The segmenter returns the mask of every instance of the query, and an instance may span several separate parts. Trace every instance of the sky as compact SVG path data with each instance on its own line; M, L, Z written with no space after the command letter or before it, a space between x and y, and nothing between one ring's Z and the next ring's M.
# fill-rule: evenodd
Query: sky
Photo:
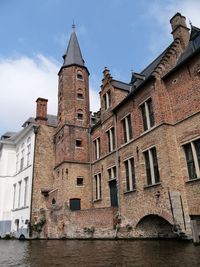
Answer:
M171 28L169 20L178 11L187 18L187 25L191 21L193 25L200 27L200 0L92 0L0 0L0 109L0 136L7 131L21 131L21 125L30 117L35 117L36 99L40 97L48 98L48 114L57 114L57 108L58 72L63 62L62 56L66 51L74 20L77 36L85 63L90 73L90 111L97 111L99 107L99 93L102 77L102 72L105 66L109 68L113 78L129 83L132 71L140 72L172 42Z

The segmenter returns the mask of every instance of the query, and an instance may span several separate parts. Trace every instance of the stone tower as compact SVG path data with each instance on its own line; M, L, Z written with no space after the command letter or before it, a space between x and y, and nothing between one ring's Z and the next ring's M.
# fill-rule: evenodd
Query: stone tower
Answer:
M89 73L85 65L81 52L75 31L73 27L67 50L63 57L64 62L58 74L59 75L58 98L58 129L55 135L55 150L56 154L55 163L56 161L55 171L56 183L61 193L57 198L61 205L67 202L67 204L71 209L88 208L89 192L88 193L89 184L89 161L89 123L90 119L89 104Z

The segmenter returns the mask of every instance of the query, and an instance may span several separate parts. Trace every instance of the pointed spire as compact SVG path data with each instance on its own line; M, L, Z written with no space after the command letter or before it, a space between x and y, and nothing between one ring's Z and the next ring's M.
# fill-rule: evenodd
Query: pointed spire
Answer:
M67 66L74 65L84 66L84 61L81 52L80 48L75 31L75 27L74 20L72 26L72 31L69 42L68 47L66 52L63 56L64 60L63 66Z

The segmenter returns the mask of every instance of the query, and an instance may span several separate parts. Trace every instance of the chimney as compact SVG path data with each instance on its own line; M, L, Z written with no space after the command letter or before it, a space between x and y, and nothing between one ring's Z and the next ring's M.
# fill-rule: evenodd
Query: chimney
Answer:
M36 101L37 105L36 110L36 120L39 124L44 125L46 125L47 119L47 104L48 100L43 98L38 98Z
M183 49L185 49L187 46L189 42L190 37L189 28L187 28L186 22L186 18L179 13L176 13L171 19L170 21L172 29L172 34L175 41L178 37L179 38Z

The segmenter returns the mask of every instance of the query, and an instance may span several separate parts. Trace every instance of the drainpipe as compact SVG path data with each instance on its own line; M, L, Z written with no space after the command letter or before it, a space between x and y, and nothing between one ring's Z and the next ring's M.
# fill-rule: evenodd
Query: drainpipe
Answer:
M121 212L121 206L120 189L121 189L120 186L119 168L119 155L118 142L117 125L117 114L114 114L114 125L115 129L114 133L115 135L115 139L116 155L115 159L116 163L116 171L117 187L118 191L117 189L118 197L118 213L120 216Z
M91 194L91 205L93 208L93 182L92 167L92 152L91 147L92 149L91 140L91 127L89 130L89 142L88 146L89 154L89 163L90 167L89 168L90 172L91 188L91 192L90 190Z
M30 220L29 224L31 227L32 219L32 206L33 192L34 172L35 163L36 147L36 139L38 131L38 126L33 126L34 134L35 134L34 145L33 163L31 164L33 164L32 167L32 179L31 192L31 196L30 211ZM29 239L32 235L32 232L29 228L30 232L29 230Z

